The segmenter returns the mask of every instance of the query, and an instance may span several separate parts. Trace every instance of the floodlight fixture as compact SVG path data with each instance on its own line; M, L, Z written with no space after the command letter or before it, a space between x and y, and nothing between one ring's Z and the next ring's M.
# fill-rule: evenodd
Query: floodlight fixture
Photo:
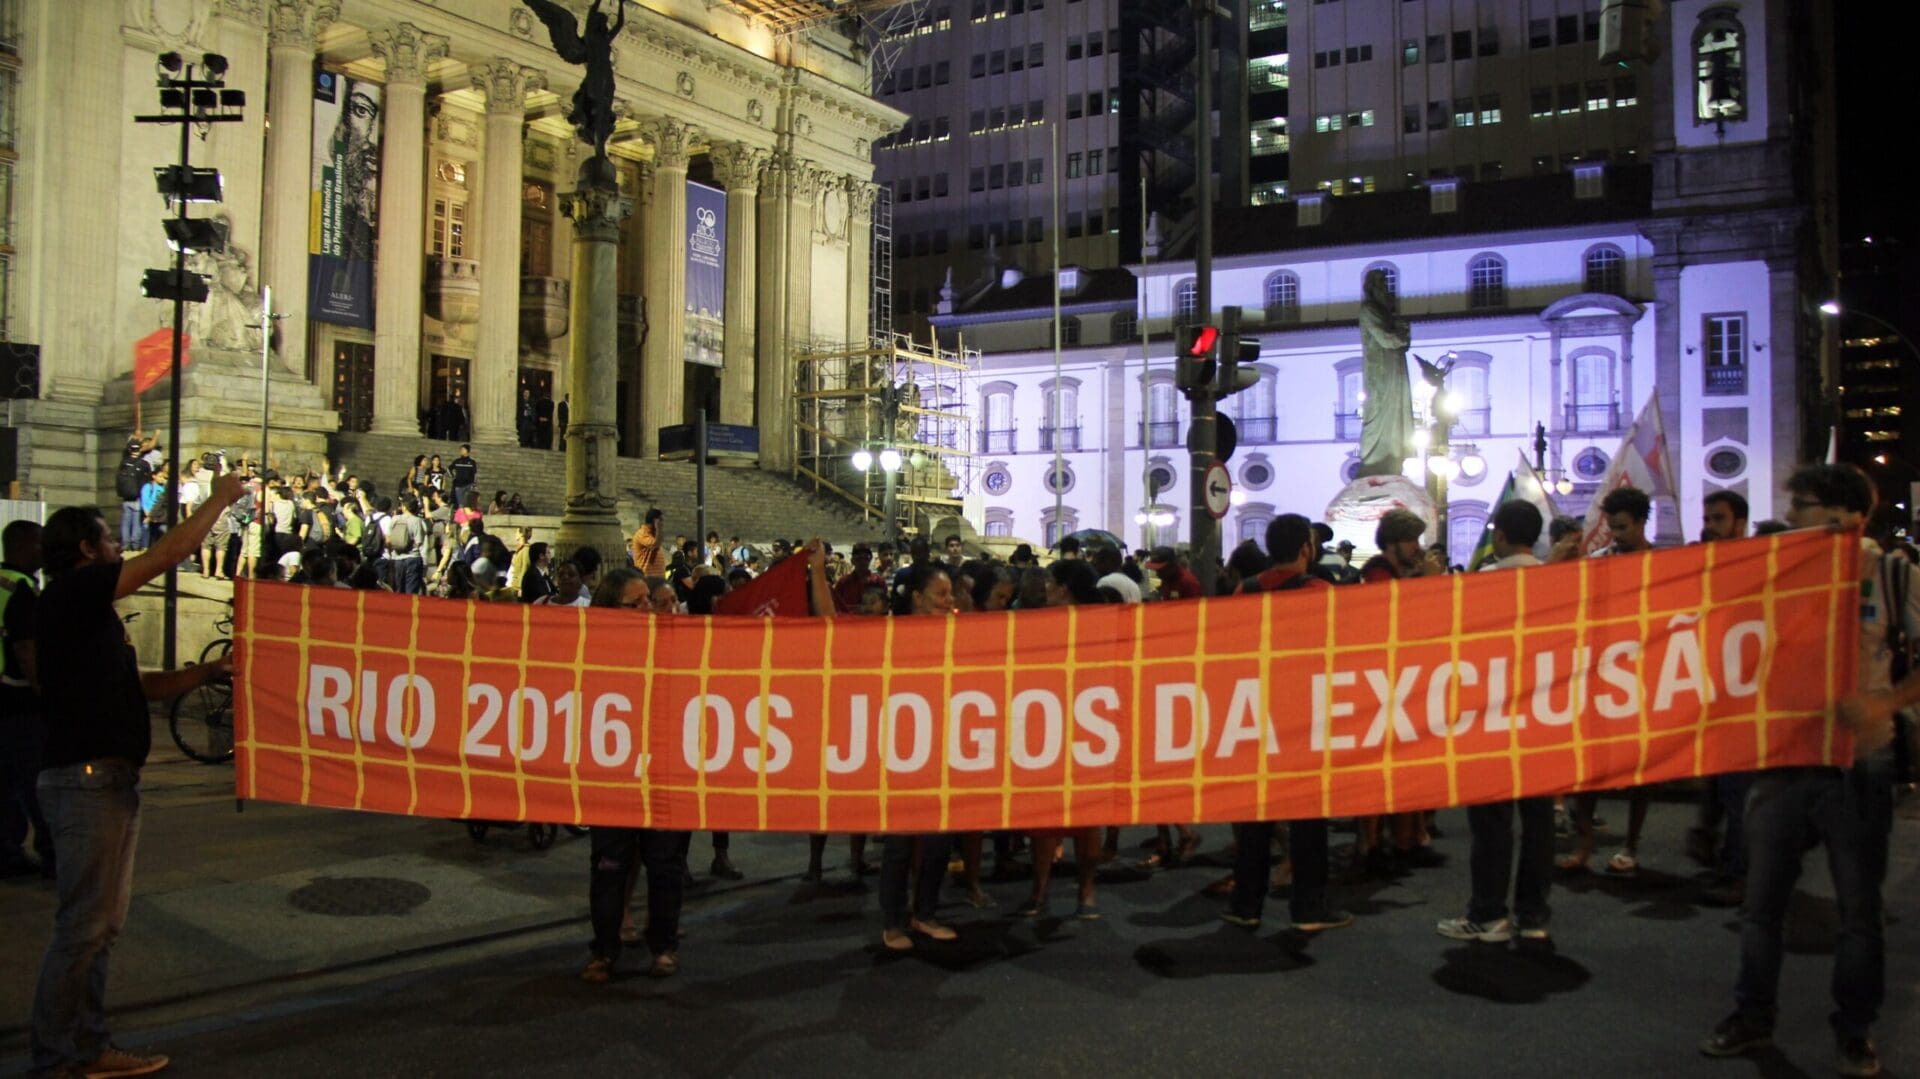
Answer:
M226 248L230 231L228 222L204 219L170 218L163 221L170 248L175 251L191 254L220 252Z
M154 171L157 187L161 195L169 200L179 199L188 202L221 202L223 195L221 175L217 169L174 165L156 167Z
M142 294L148 298L166 300L179 300L191 303L205 302L209 295L208 279L204 275L176 269L155 270L150 268L144 272L142 283Z

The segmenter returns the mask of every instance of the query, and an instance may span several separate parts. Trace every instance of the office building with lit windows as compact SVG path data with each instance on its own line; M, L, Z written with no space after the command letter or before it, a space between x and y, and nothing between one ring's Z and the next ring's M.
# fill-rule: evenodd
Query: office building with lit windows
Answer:
M1667 543L1696 534L1704 495L1723 488L1744 493L1757 520L1783 512L1779 485L1795 463L1825 451L1829 419L1818 404L1836 383L1837 334L1819 309L1835 284L1830 24L1818 4L1777 0L1736 10L1707 0L1675 0L1651 28L1660 45L1651 60L1603 68L1578 5L1454 4L1472 56L1428 72L1431 35L1456 56L1456 28L1427 21L1432 0L1336 1L1291 7L1291 183L1286 201L1220 207L1216 215L1211 313L1199 311L1192 255L1178 250L1132 263L1135 303L1128 310L1112 280L1081 270L1062 282L1062 352L1055 370L1050 293L1025 274L957 285L935 326L986 351L977 383L978 479L986 530L1043 541L1075 528L1104 527L1142 546L1188 535L1187 408L1175 389L1168 343L1175 327L1241 307L1244 331L1260 341L1259 383L1221 404L1239 431L1229 469L1239 490L1223 527L1228 548L1283 511L1320 517L1354 472L1363 407L1358 314L1366 272L1386 269L1413 332L1413 354L1456 363L1447 387L1463 398L1453 443L1448 542L1457 562L1471 550L1508 470L1545 435L1544 464L1564 512L1584 513L1627 427L1656 394L1681 489L1660 505L1656 532ZM1551 100L1579 74L1580 108L1536 118L1506 104L1552 70ZM1398 20L1373 43L1332 34L1356 15ZM1381 68L1379 97L1360 96L1371 63ZM1401 46L1418 38L1419 64L1406 63ZM1426 122L1445 92L1445 127ZM1420 132L1405 122L1417 86ZM1453 113L1471 95L1472 124ZM1468 448L1487 470L1469 475ZM1481 56L1482 29L1499 45Z

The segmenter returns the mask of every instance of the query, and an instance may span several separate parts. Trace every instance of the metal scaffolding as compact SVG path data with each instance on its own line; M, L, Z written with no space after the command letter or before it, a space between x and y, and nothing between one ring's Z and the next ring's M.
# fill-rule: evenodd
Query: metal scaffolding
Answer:
M886 474L877 463L863 471L854 467L854 454L897 450L903 460L892 499L894 529L901 535L925 534L934 520L961 513L962 494L973 487L972 421L973 375L979 360L978 349L949 350L893 333L867 347L817 346L800 349L796 357L799 371L795 475L818 492L830 492L848 500L870 519L887 520Z

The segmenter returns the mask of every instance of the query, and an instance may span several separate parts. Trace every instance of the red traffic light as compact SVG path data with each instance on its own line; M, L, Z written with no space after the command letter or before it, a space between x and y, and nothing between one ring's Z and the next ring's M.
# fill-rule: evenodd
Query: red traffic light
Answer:
M1184 354L1186 358L1203 361L1212 360L1218 342L1219 330L1209 325L1190 328L1188 338L1185 343Z

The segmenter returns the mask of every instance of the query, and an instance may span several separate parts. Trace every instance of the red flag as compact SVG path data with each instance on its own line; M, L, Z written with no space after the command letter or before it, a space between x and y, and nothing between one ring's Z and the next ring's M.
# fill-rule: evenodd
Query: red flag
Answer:
M163 327L138 340L134 345L133 394L138 397L171 373L173 330ZM188 350L191 339L183 335L181 339L181 367L183 371L192 359Z
M807 560L806 552L796 552L778 563L755 579L721 597L715 602L714 609L716 614L794 617L805 617L809 615Z

